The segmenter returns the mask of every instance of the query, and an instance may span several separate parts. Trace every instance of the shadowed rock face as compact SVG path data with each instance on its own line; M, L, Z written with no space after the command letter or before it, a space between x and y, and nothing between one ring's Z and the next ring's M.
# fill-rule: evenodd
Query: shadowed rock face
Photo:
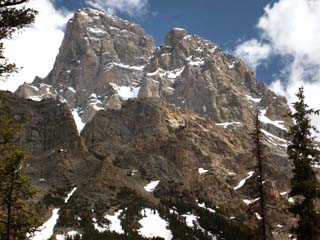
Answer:
M162 46L155 48L153 39L137 25L102 12L90 9L83 9L76 12L68 24L65 36L53 69L45 79L37 79L31 84L24 84L16 91L19 96L36 100L47 99L39 102L21 99L9 94L5 99L17 106L9 111L11 116L27 114L31 118L21 120L28 137L20 141L21 146L34 154L27 169L35 184L48 191L52 185L61 186L76 184L78 188L71 206L65 206L63 219L74 219L79 215L92 218L119 209L126 209L128 215L139 215L136 208L149 206L162 210L161 214L172 220L171 210L177 208L180 215L176 220L185 226L182 214L193 214L200 216L198 221L206 234L213 233L218 236L225 225L239 233L250 232L258 223L256 217L249 213L253 207L247 206L243 200L255 199L254 179L248 179L243 187L236 188L254 166L251 135L255 113L259 114L262 122L265 153L266 174L269 178L268 183L269 202L272 206L269 215L278 239L286 239L290 218L284 210L288 205L287 197L279 194L289 189L290 165L286 157L287 128L291 121L283 116L289 109L285 98L274 94L263 83L256 81L252 72L241 60L225 53L215 44L196 35L188 35L185 29L174 28L169 32ZM83 122L88 123L79 137L69 109L81 116ZM172 227L172 231L188 233L191 239L208 239L195 230L189 230ZM138 217L124 221L128 229L139 229ZM161 180L154 193L144 190L149 181ZM219 214L210 216L198 203L204 203ZM214 225L201 222L204 216L208 219L215 219ZM48 176L47 183L36 182L43 176ZM236 239L230 236L222 234L225 239ZM284 225L280 229L277 224Z
M55 185L59 187L74 183L80 182L81 176L94 167L95 161L90 162L87 158L85 148L80 138L72 116L67 105L52 99L47 99L40 102L22 99L8 92L1 92L1 96L0 105L1 105L0 114L8 114L17 128L16 142L22 149L31 154L31 158L27 159L26 170L31 177L32 183L46 188Z

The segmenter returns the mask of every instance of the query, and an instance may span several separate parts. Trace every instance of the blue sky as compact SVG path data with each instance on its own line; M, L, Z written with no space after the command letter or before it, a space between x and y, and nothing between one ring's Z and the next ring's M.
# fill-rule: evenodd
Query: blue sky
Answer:
M10 76L10 81L0 84L0 88L13 91L25 81L32 82L35 76L45 77L51 70L64 35L63 30L67 21L76 9L89 6L113 13L121 17L140 24L147 32L154 37L158 46L162 43L165 36L172 27L183 27L191 34L197 34L218 44L223 50L240 57L251 66L255 73L257 79L265 82L276 93L286 96L289 102L294 101L296 92L301 85L305 86L306 100L312 108L320 108L318 97L320 90L320 0L30 0L28 5L38 10L37 21L13 39L5 42L6 52L7 57L23 67L18 74ZM316 121L319 127L320 120Z

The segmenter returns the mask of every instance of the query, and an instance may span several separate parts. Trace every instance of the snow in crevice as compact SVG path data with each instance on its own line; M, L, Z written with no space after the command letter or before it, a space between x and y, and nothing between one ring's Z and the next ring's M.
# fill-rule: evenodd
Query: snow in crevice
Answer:
M262 218L259 213L255 212L255 215L258 220L262 220Z
M121 86L116 85L118 84L113 83L109 83L117 93L123 100L126 100L132 98L137 98L137 97L139 93L140 87Z
M155 180L157 181L152 181L148 184L145 186L144 187L145 191L149 192L153 192L156 188L158 185L160 181L161 180Z
M278 120L279 121L274 121L270 119L266 116L267 110L268 109L265 109L260 111L259 120L264 123L267 124L269 124L273 125L278 128L283 130L288 131L286 127L284 125L284 121Z
M228 65L229 70L230 69L233 69L235 65L236 61L233 61L232 63Z
M84 123L79 115L79 111L80 109L78 108L76 108L72 110L72 114L79 133L80 134L85 125L85 123Z
M254 203L260 199L261 198L257 198L253 199L243 199L243 201L246 205L250 205Z
M145 67L145 65L134 66L121 63L113 62L111 62L106 65L105 71L109 71L111 68L115 66L121 68L130 70L139 71L143 71Z
M212 213L216 213L217 212L213 209L208 207L207 208L204 202L203 203L199 203L199 202L197 199L196 201L199 207L204 209Z
M75 93L76 93L76 91L73 87L69 86L67 89L72 92Z
M223 126L224 128L228 128L228 126L233 125L242 125L240 124L242 123L238 122L233 121L233 122L218 123L214 124L218 126Z
M193 58L193 56L190 56L185 59L187 61L188 65L195 66L199 66L197 67L203 66L205 62L204 58L198 58L200 57Z
M59 214L60 208L56 208L52 210L52 214L50 218L41 226L39 227L37 232L35 232L33 236L30 238L33 240L47 240L53 235L55 226L59 218ZM67 203L70 198L74 193L77 189L75 186L68 194L64 202Z
M246 95L247 100L254 101L252 102L259 103L261 100L261 98L253 98L252 96Z
M67 203L77 189L77 187L75 187L70 191L72 192L68 193L67 197L65 198L64 202Z
M89 96L88 103L91 106L93 106L91 107L97 111L104 110L103 104L99 99L97 95L98 94L93 93Z
M201 176L202 175L208 172L209 171L203 168L198 168L198 172Z
M268 138L268 142L269 142L274 145L277 146L284 147L285 149L288 145L288 141L284 139L278 137L274 135L263 129L261 129L261 132Z
M106 31L102 30L98 28L95 28L89 27L87 28L88 32L95 34L106 34Z
M146 209L141 210L142 219L138 221L140 222L138 223L142 226L141 227L138 231L139 234L144 237L149 238L158 237L163 238L166 240L171 240L173 237L171 230L168 229L169 223L165 220L161 218L157 210L153 210L148 208L144 208Z
M218 46L214 46L213 48L209 49L209 51L211 54L215 53L218 48Z
M179 77L180 77L183 72L185 68L185 66L181 66L183 67L172 70L165 70L161 68L159 68L155 71L150 73L147 73L147 76L154 76L159 75L161 77L166 77L171 79L175 79Z
M248 179L249 179L254 175L254 171L251 171L247 173L248 175L246 178L242 179L236 187L234 187L234 190L237 190L243 187Z

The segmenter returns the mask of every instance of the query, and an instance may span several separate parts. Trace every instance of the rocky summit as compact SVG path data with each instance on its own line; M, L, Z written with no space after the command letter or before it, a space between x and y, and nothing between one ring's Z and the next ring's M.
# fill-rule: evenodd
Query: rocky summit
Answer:
M175 28L169 31L162 46L156 47L153 39L138 25L94 9L80 9L68 22L64 39L52 70L45 79L36 78L33 83L20 86L15 95L5 92L1 98L4 109L21 127L21 137L15 140L21 147L32 154L25 167L34 185L38 188L37 206L45 221L57 219L54 225L45 225L34 239L47 239L53 234L59 239L78 234L85 239L256 239L256 229L261 219L256 209L258 200L254 176L255 166L252 135L255 115L259 115L262 127L267 182L269 227L275 239L289 239L289 228L294 219L286 210L292 200L287 195L291 173L291 165L286 156L287 130L292 121L284 115L290 111L285 98L274 93L263 83L256 80L252 71L241 59L225 53L215 44L196 35L189 35L185 29Z

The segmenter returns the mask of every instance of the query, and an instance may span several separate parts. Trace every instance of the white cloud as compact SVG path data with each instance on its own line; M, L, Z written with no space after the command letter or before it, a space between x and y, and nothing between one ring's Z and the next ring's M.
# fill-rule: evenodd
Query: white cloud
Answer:
M112 12L120 12L133 16L140 16L145 15L148 11L148 0L86 0L86 3L91 6L97 8L101 10Z
M320 0L280 0L272 5L267 5L263 16L259 19L257 27L261 34L256 38L239 44L235 51L237 54L250 64L257 67L272 55L277 55L281 57L285 63L285 66L277 76L273 83L271 83L270 88L279 94L285 95L291 103L296 100L295 94L300 86L304 85L306 97L306 101L312 108L320 108L320 101L318 100L320 91L320 8ZM271 50L266 54L255 54L263 52L261 47ZM320 127L320 119L313 121ZM264 44L258 44L264 41Z
M256 39L251 39L253 40L246 41L237 46L237 48L235 52L236 55L241 57L245 60L247 64L249 64L251 68L255 71L258 65L262 64L263 60L267 59L270 56L271 52L271 48L269 44L265 44L261 42L260 42Z
M67 21L71 14L65 11L55 9L51 1L49 0L31 0L26 6L36 9L38 12L35 23L26 28L20 33L16 34L13 39L5 41L5 54L9 60L16 63L18 67L22 67L18 74L11 75L8 80L0 83L0 89L13 91L24 82L32 82L35 76L45 77L52 68L64 35L64 28Z

